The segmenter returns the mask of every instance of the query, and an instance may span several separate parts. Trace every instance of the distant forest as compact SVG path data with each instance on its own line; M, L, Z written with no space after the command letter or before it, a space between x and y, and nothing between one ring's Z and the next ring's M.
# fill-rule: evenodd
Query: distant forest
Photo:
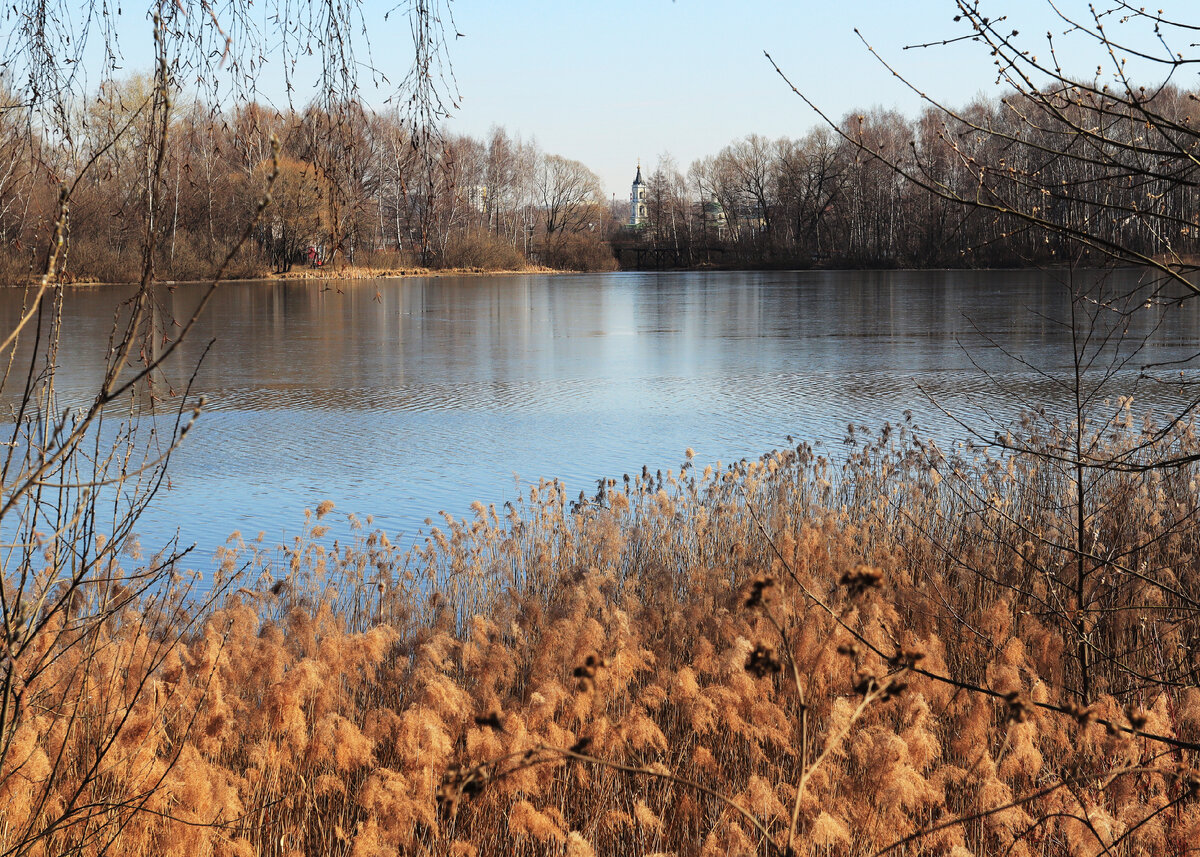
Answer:
M1138 171L1112 172L1109 147L1137 146L1143 125L1130 109L1098 109L1064 93L1060 128L1018 96L975 103L951 116L931 110L916 119L882 110L850 114L836 127L820 126L802 138L770 140L752 133L683 169L668 155L647 171L648 222L630 229L628 200L608 201L597 178L586 166L496 128L486 139L413 130L398 116L371 112L358 103L282 112L251 103L223 112L178 96L171 108L167 148L150 227L157 232L156 275L165 280L211 276L248 222L273 170L272 204L226 275L249 276L315 264L384 269L427 267L518 269L531 265L578 270L606 270L621 264L740 267L858 267L1013 266L1054 263L1080 251L1069 235L1036 227L1039 211L1052 223L1076 223L1149 257L1164 251L1194 253L1200 206L1194 180L1158 165L1148 150ZM74 147L59 147L12 98L0 113L0 258L9 282L21 282L44 264L61 182L84 176L71 198L63 276L88 281L126 281L139 270L151 171L148 161L150 78L135 77L102 88L78 115ZM1194 94L1168 88L1153 95L1153 107L1182 131L1160 163L1187 164L1200 111ZM981 204L966 206L928 191L930 185ZM1092 125L1097 134L1073 133L1064 148L1063 129ZM1005 213L1014 210L1034 213L1019 222ZM69 160L62 150L88 153Z
M822 125L803 138L770 140L752 134L691 165L685 175L667 158L647 178L649 226L631 242L628 234L616 242L679 248L685 264L713 262L727 266L933 267L1038 265L1074 261L1111 243L1148 257L1166 253L1194 255L1200 224L1200 199L1196 187L1196 129L1200 115L1196 96L1167 87L1141 103L1166 118L1150 132L1139 108L1066 90L1040 97L1037 105L1020 95L976 102L951 115L931 108L917 119L882 110L850 114L835 128Z

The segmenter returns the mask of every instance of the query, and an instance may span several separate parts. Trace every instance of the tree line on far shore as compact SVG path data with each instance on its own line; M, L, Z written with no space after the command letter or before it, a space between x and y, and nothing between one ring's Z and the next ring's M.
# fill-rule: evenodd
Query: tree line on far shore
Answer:
M1191 175L1147 163L1139 173L1112 174L1109 147L1139 147L1144 131L1135 111L1062 93L1061 129L1030 118L1023 95L979 101L951 115L930 109L916 119L880 109L846 116L837 127L817 127L802 137L771 140L753 133L682 169L666 154L647 173L647 221L631 229L627 200L607 201L597 176L579 161L541 151L536 144L497 127L485 138L415 130L400 114L374 113L358 102L280 112L252 102L222 111L177 96L172 107L161 186L149 191L150 79L137 76L103 86L78 116L73 147L59 147L11 97L0 115L0 262L9 283L24 281L43 264L55 217L59 183L84 175L72 196L63 275L78 280L121 281L138 271L146 214L156 235L156 275L163 279L202 278L213 274L248 222L272 170L277 170L271 207L227 274L246 277L318 263L382 269L411 267L517 269L532 265L579 270L608 270L618 263L737 267L879 266L904 267L1044 265L1079 257L1071 237L1030 226L1028 215L1087 224L1088 229L1147 256L1195 253L1200 224L1200 201ZM1180 129L1179 140L1163 138L1164 151L1187 154L1200 112L1194 95L1168 86L1152 95L1154 110ZM1093 138L1075 133L1064 158L1062 128L1095 127ZM658 256L626 251L655 247ZM946 190L932 195L923 184Z
M151 156L153 80L136 76L102 87L76 117L72 146L59 146L13 98L0 114L0 267L8 283L20 283L42 269L57 216L60 186L82 177L72 188L62 274L67 280L112 282L137 279L147 225L155 232L155 276L162 279L206 278L215 274L249 222L255 222L253 240L242 244L226 276L245 277L316 264L386 269L413 267L516 269L532 264L588 270L615 266L607 240L611 214L596 176L580 162L541 151L536 145L497 128L485 139L414 129L407 115L371 112L355 101L281 112L251 101L223 111L176 94L170 109L163 163L156 182ZM270 183L271 203L260 218L253 214Z
M683 264L923 267L1046 265L1076 261L1116 244L1135 255L1187 260L1196 253L1200 234L1200 194L1196 193L1196 128L1200 121L1196 95L1167 86L1136 104L1065 87L1055 92L981 100L953 113L931 107L915 120L885 109L851 114L835 126L819 126L802 138L769 140L753 133L698 161L683 174L668 156L647 176L649 224L636 239L676 250ZM1088 236L1081 247L1080 236L1054 226L1071 223ZM1130 167L1131 155L1146 163Z

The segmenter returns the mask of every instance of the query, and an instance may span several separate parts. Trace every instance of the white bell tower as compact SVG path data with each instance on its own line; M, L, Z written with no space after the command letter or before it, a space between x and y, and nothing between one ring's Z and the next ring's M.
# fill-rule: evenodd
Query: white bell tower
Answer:
M630 200L630 217L629 224L632 228L647 223L646 185L642 177L639 158L636 177L633 182Z

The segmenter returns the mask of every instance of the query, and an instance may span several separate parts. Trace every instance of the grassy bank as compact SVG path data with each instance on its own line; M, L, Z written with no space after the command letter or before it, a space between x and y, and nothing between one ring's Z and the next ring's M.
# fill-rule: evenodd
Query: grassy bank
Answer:
M1053 431L1035 425L1036 451L1000 459L968 452L952 456L897 429L857 440L843 469L802 445L725 468L642 474L610 481L593 497L569 498L557 483L544 483L505 511L477 505L472 520L445 520L418 549L403 551L376 532L349 546L329 543L329 504L312 512L303 535L280 554L235 540L225 553L212 604L198 612L183 577L151 590L112 575L63 608L18 658L0 786L0 837L4 853L164 855L633 854L897 854L1183 855L1200 841L1196 740L1200 738L1200 691L1196 687L1197 578L1194 470L1105 472L1083 485L1087 547L1073 549L1072 472L1055 460ZM1105 434L1106 450L1135 450L1150 429L1129 427ZM1190 429L1169 439L1180 452L1197 448Z
M386 279L410 277L471 276L498 276L528 274L545 274L570 273L568 271L542 266L529 265L524 267L494 270L480 267L450 268L439 268L411 267L379 269L353 266L332 266L316 268L295 268L289 272L270 274L269 279L299 280L350 279Z
M265 271L239 273L226 279L230 281L260 280L264 281L279 280L297 281L324 280L391 279L413 277L511 276L516 275L573 273L573 271L531 265L526 267L494 270L476 267L460 268L427 268L418 266L395 268L375 268L356 266L325 266L318 268L298 267L284 273L273 273ZM71 278L67 284L76 287L82 286L133 285L130 281L104 281L81 278ZM191 282L212 282L202 279L162 280L167 285ZM12 287L23 288L35 284L31 281L15 283Z

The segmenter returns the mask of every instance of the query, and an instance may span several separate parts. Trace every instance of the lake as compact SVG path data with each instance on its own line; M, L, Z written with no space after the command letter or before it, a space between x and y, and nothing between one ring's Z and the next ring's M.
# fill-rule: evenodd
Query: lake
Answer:
M700 466L752 457L789 443L789 435L837 457L849 422L874 428L904 420L906 409L925 432L949 442L965 432L943 409L992 435L984 410L1007 420L1025 401L1055 407L1064 397L1052 380L1004 354L1005 350L1054 377L1070 375L1072 339L1056 321L1070 312L1062 274L1031 271L941 272L707 272L423 278L326 282L278 281L225 284L168 372L168 381L182 387L210 339L214 343L195 377L194 391L207 397L207 409L170 465L170 483L138 528L147 548L161 543L178 529L183 543L198 543L192 563L201 567L234 530L279 544L300 532L304 510L331 499L339 512L369 516L395 539L412 539L440 511L469 516L472 500L500 504L540 477L559 477L572 495L595 492L597 479L649 469L677 469L691 446ZM82 404L95 381L121 288L74 288L65 295L63 353L58 385L63 404ZM1190 356L1200 344L1200 301L1169 311L1149 347L1124 372L1126 390L1141 363ZM203 286L180 284L162 298L177 318L187 317ZM19 290L0 292L0 313L8 330L21 307ZM1136 408L1178 406L1177 393L1152 387ZM1119 282L1133 284L1137 274L1117 272ZM1145 320L1135 323L1132 335L1150 332Z

